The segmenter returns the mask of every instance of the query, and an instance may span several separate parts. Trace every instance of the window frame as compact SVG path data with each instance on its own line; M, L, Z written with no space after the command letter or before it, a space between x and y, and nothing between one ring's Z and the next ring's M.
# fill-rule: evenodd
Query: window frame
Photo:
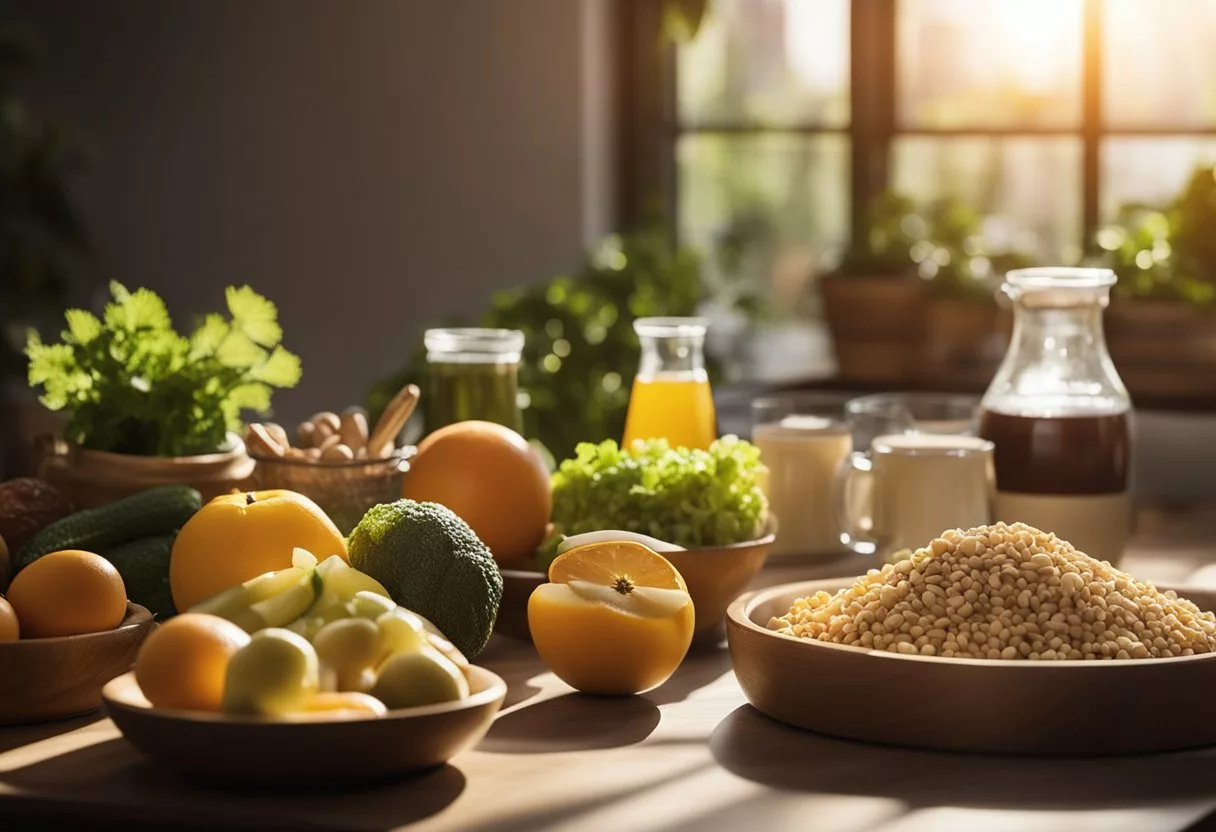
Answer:
M1102 224L1102 155L1106 140L1114 138L1216 138L1216 124L1206 127L1170 125L1127 127L1104 125L1103 98L1103 0L1082 0L1081 118L1078 125L1066 127L952 128L904 127L899 123L897 85L897 0L850 0L850 119L847 126L833 127L811 124L775 125L744 121L684 124L678 120L676 46L663 40L662 7L656 0L627 0L623 3L622 48L623 83L620 214L623 224L635 225L655 216L656 207L667 220L673 239L679 236L677 145L683 135L846 135L850 144L850 227L854 240L865 235L867 205L891 185L892 144L899 137L1073 138L1081 143L1081 246L1086 255L1096 253L1095 233Z

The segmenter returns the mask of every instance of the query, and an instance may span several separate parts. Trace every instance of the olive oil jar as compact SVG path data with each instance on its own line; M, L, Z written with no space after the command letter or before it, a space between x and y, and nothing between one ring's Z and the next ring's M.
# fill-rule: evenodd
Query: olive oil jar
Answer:
M479 420L497 423L522 433L522 415L517 402L519 369L525 334L518 330L478 328L429 329L424 336L429 376L425 415L427 432L461 421Z

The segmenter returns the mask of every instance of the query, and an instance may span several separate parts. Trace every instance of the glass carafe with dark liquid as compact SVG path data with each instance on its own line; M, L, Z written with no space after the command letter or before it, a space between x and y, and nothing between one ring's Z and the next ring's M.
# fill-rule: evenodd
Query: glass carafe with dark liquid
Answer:
M1015 323L1009 350L981 403L980 434L995 443L996 500L994 518L1009 523L1020 521L1055 534L1096 559L1118 563L1131 530L1130 478L1133 446L1131 400L1111 360L1104 337L1102 315L1117 277L1106 269L1046 268L1010 271L1002 289L1014 303Z

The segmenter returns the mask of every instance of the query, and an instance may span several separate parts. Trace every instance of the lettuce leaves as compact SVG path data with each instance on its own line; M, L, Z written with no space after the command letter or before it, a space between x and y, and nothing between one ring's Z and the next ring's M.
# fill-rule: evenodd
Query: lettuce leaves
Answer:
M726 545L760 538L768 515L768 504L759 480L763 469L758 448L732 435L716 440L707 451L671 447L665 439L640 442L625 450L610 439L599 444L581 443L574 458L563 461L553 476L553 522L569 535L609 529L638 532L688 548Z

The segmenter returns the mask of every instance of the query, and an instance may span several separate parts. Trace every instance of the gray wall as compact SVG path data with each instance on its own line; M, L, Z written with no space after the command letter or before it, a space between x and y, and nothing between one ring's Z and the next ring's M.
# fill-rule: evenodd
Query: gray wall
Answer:
M606 137L611 128L605 0L107 0L6 0L0 7L38 24L49 46L35 98L71 124L92 155L78 192L97 250L95 276L154 288L165 296L180 326L193 314L221 307L223 285L248 282L278 304L288 346L303 358L304 382L275 401L285 422L360 400L369 383L400 365L421 328L452 313L476 313L494 288L543 279L577 265L584 241L606 231L612 214Z

